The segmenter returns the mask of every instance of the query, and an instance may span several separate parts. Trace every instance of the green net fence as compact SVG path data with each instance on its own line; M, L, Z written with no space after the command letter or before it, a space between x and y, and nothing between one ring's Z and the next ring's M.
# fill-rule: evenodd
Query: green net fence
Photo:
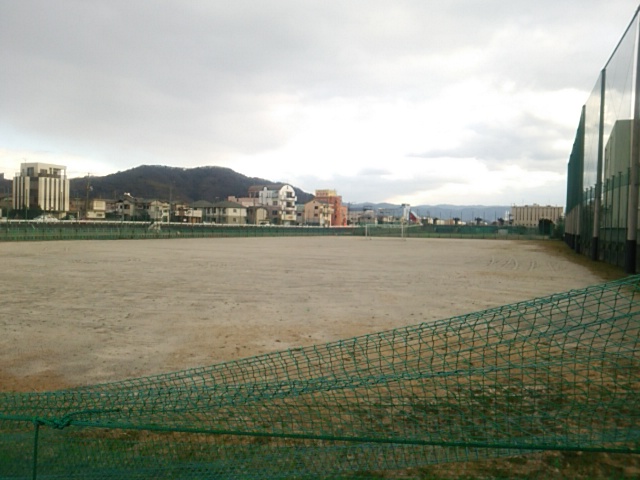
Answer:
M633 124L638 121L635 103L638 93L636 79L640 71L637 54L640 23L639 9L635 14L596 80L595 84L582 109L576 134L568 165L565 230L565 239L572 248L596 259L622 267L629 271L640 271L640 255L634 254L638 248L636 227L627 213L637 209L638 193L633 189L632 171L638 160L632 150L634 138ZM635 252L625 257L626 250Z
M276 226L193 224L136 222L113 222L105 221L83 222L61 222L51 223L20 221L0 222L0 242L75 240L171 239L182 238L268 237L351 236L405 238L464 238L525 240L549 238L551 232L542 232L537 228L527 228L522 226L432 225L405 225L397 224L357 225L346 227Z
M0 478L82 479L141 478L347 478L363 472L404 469L435 463L460 461L541 450L569 450L640 453L639 275L626 279L447 319L321 345L277 352L232 362L151 377L43 393L0 393Z
M352 235L355 228L347 227L332 228L314 227L280 226L230 225L200 224L186 224L174 223L168 224L145 222L117 222L105 221L83 222L59 222L51 223L19 221L0 222L0 242L19 241L91 240L154 239L189 238L258 237L325 236Z

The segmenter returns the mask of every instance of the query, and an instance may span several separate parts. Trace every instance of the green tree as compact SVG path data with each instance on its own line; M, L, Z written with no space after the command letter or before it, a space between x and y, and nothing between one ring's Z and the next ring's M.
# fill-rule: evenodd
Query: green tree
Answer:
M43 210L38 206L34 207L17 209L11 209L8 213L8 219L19 219L30 220L35 218L43 214Z

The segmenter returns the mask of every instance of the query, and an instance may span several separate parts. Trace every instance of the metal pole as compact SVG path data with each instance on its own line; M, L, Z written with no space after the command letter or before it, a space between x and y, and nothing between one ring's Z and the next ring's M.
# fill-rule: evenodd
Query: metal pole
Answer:
M37 479L37 468L38 462L37 458L38 454L38 449L39 431L40 423L38 420L34 420L34 443L33 447L32 466L32 479L35 480Z
M168 220L167 223L169 224L171 221L171 214L172 196L172 183L170 183L169 206Z
M603 152L605 102L606 68L601 71L601 94L600 101L599 124L598 150L597 161L597 171L595 191L594 213L593 226L593 232L591 246L591 259L595 261L598 259L600 223L601 201L602 186Z
M583 106L582 109L580 123L580 133L578 136L578 150L577 159L578 163L577 170L577 184L575 190L575 196L577 208L575 209L574 242L574 251L577 253L581 253L581 238L583 218L582 218L584 207L584 193L583 189L584 185L584 147L586 127L585 125L586 119L586 106Z
M638 182L639 178L640 146L640 47L640 29L637 29L636 47L635 72L634 113L632 150L631 152L628 206L627 219L627 235L625 253L625 272L629 274L636 273L637 238L639 191L639 187ZM634 21L638 21L637 13Z

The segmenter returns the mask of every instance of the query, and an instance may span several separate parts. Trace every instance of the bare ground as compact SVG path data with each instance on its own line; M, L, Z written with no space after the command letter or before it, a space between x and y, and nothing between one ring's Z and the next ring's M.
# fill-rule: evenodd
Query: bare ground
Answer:
M0 244L1 280L0 299L0 391L40 391L128 378L212 364L277 350L325 342L402 326L440 319L598 283L624 275L620 270L589 262L558 242L428 239L381 239L308 237L302 238L191 239L112 241L67 241ZM439 465L400 474L404 476L427 478L634 478L640 474L639 456L548 452L505 459Z
M130 378L205 365L295 347L316 344L457 315L602 282L604 276L549 248L549 242L429 239L374 239L334 237L310 237L302 238L274 238L24 242L0 244L2 272L2 305L0 316L0 389L37 391Z

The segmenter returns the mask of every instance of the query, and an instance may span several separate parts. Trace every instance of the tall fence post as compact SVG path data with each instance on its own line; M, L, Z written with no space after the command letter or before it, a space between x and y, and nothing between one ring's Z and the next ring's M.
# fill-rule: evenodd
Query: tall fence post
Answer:
M596 180L594 206L593 230L591 245L591 259L595 261L598 260L600 223L601 209L602 186L603 156L605 101L606 68L601 71L601 89L600 100L599 123L598 146Z
M631 157L627 219L627 235L625 253L625 272L631 274L636 273L637 232L638 220L639 187L638 182L639 178L640 154L640 48L636 48L637 52L635 62L635 82L633 134ZM640 28L636 28L636 47L640 46ZM638 22L638 17L636 12L636 22Z
M33 447L32 466L32 480L37 480L37 467L38 459L37 461L38 454L38 450L39 432L40 422L36 419L34 422L34 443Z
M586 106L583 104L580 120L579 128L577 138L577 154L576 158L578 162L577 169L579 176L577 184L575 187L575 197L577 208L575 218L575 236L574 251L577 253L581 253L581 236L584 206L584 194L583 190L584 182L584 149L586 126Z

